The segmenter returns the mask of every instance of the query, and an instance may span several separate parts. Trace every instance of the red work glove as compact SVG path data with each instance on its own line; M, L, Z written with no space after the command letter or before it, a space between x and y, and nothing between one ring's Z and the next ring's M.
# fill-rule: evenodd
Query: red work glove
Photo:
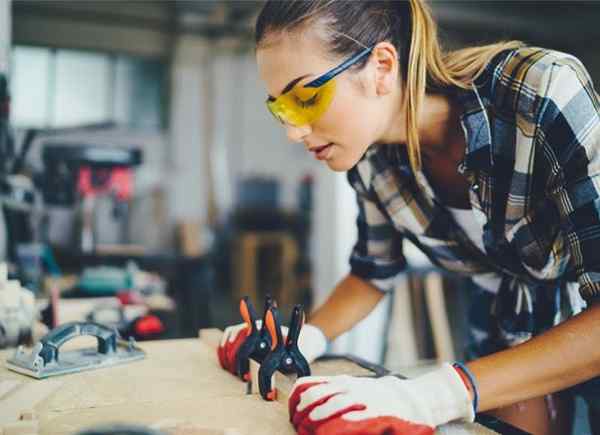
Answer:
M471 422L474 418L473 405L465 383L456 370L448 363L440 368L424 375L410 380L402 380L392 376L377 378L351 377L346 375L327 377L304 377L297 380L289 399L290 420L300 435L432 435L436 427L451 421L460 419Z
M250 333L250 328L247 323L241 323L226 328L222 337L221 342L217 350L219 361L221 366L233 374L236 374L236 358L239 348ZM326 337L320 329L310 324L304 324L301 330L298 340L298 346L301 352L309 364L317 358L325 353L327 345ZM288 332L288 327L283 326L281 327L284 340ZM256 324L258 329L262 328L262 321L257 319Z
M225 328L220 344L217 349L217 353L220 364L224 369L235 375L236 373L236 358L239 348L250 333L250 328L246 323L242 323ZM259 319L256 326L260 328L259 322L262 323Z

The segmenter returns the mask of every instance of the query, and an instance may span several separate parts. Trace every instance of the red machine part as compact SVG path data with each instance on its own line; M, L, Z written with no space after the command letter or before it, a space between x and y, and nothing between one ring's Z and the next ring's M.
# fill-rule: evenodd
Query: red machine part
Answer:
M133 191L133 172L131 168L122 167L110 168L92 168L88 166L83 166L79 168L78 179L78 192L84 196L93 196L101 194L114 193L120 201L125 201L130 199Z

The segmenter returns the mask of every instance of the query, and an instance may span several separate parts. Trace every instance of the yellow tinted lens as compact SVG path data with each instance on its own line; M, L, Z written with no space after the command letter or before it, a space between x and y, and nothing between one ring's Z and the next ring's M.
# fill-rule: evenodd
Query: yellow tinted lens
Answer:
M325 113L332 101L335 91L335 80L330 80L322 86L318 88L295 87L286 93L281 95L273 101L267 101L267 105L272 114L281 121L292 125L299 126L313 123Z
M296 99L297 102L301 104L312 104L312 103L323 87L327 85L327 83L322 86L317 88L297 87L293 88L290 92Z
M267 100L266 103L267 107L269 111L278 121L283 123L284 122L282 118L280 117L278 109L277 110L278 105L277 105L275 100Z
M284 95L283 95L272 101L267 101L267 105L272 114L281 122L297 126L308 124L304 115L303 111L299 110L291 100Z

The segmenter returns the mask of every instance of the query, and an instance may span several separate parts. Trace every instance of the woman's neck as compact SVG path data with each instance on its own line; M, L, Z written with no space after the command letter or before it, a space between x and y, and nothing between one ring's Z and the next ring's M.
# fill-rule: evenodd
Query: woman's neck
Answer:
M458 153L464 154L464 148L460 149L455 146L465 142L460 122L460 115L461 113L459 105L448 96L440 94L434 95L426 95L421 113L419 119L419 134L421 153L427 155L431 158L449 157L453 158Z
M426 94L421 109L418 120L420 149L423 159L445 161L454 165L463 158L465 149L465 141L460 122L461 107L447 95L441 94ZM406 143L407 139L404 115L405 111L400 107L394 112L398 114L393 117L390 123L390 127L382 140L383 143Z

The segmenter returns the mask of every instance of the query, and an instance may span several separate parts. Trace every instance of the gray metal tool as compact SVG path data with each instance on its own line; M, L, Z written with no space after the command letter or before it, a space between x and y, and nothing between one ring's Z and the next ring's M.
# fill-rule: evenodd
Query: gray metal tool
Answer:
M124 424L109 424L105 425L97 426L79 432L74 435L165 435L164 432L138 425Z
M128 341L121 339L117 331L100 324L91 322L72 322L57 327L41 339L35 346L30 354L26 353L23 347L19 347L13 356L6 361L6 365L9 369L38 379L117 365L145 358L145 352L137 347L133 338ZM60 347L68 341L81 336L93 336L97 338L98 344L97 349L91 348L77 349L59 352Z

